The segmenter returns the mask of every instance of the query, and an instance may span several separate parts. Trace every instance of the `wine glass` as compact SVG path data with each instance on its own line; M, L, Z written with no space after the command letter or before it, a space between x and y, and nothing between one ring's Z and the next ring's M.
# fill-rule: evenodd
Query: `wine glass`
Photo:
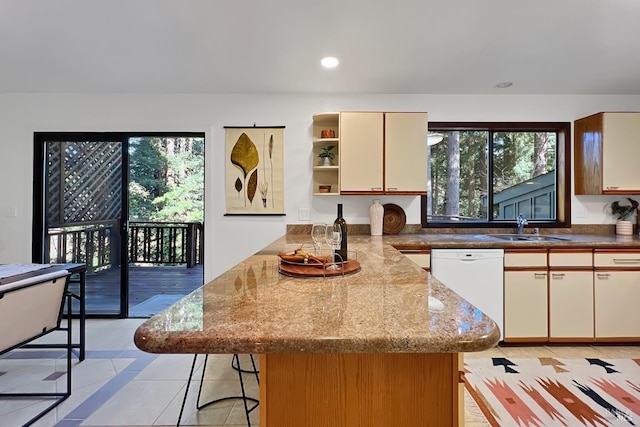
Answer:
M325 223L314 223L312 226L311 235L315 248L315 255L319 257L322 243L325 238L327 226Z
M342 239L342 232L340 224L334 224L326 226L326 231L325 238L328 245L332 248L334 252L340 248L340 244ZM333 270L337 270L341 268L337 263L343 261L338 255L334 255L334 263L326 269Z

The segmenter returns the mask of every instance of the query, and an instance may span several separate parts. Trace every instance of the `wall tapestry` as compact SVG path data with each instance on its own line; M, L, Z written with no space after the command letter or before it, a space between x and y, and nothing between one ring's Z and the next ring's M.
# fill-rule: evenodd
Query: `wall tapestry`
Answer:
M284 126L268 127L225 127L226 135L225 169L226 177L225 188L226 202L226 215L284 215L284 171L283 144Z

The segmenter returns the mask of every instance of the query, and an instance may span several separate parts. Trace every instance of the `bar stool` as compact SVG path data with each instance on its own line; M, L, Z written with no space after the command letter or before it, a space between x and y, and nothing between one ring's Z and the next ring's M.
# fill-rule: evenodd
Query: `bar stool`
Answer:
M254 374L257 382L259 386L259 370L257 369L253 355L249 354L250 360L252 365L252 369L242 369L240 363L240 359L238 354L233 354L231 363L231 367L238 372L238 376L241 388L242 396L230 396L216 399L201 404L200 400L204 377L208 360L208 354L205 354L205 358L202 371L196 404L197 411L207 406L223 401L239 399L243 400L246 418L248 427L251 427L250 414L253 410L257 408L259 404L259 400L246 395L244 384L243 373ZM176 427L179 427L186 402L197 359L199 355L195 354L192 364L185 392ZM249 406L249 401L253 406Z

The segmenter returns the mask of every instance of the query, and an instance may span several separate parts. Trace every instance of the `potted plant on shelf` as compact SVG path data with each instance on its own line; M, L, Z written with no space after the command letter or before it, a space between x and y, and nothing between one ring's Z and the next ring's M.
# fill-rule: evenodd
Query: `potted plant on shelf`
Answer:
M613 201L610 206L611 214L617 218L616 225L616 234L623 235L633 235L633 223L630 219L633 215L637 215L639 203L631 198L627 198L628 202L621 203L620 201Z
M331 166L331 161L335 158L335 154L331 151L335 148L334 144L329 146L321 148L320 153L319 152L318 156L320 159L320 165L323 166Z

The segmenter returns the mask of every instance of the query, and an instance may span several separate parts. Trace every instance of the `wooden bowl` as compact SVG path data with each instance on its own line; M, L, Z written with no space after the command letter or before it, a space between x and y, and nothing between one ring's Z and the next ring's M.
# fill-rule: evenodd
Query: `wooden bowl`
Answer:
M319 192L322 193L330 193L331 191L331 185L319 185Z
M404 227L406 223L406 215L403 209L399 206L395 204L390 203L383 205L384 210L383 223L383 234L398 234Z

